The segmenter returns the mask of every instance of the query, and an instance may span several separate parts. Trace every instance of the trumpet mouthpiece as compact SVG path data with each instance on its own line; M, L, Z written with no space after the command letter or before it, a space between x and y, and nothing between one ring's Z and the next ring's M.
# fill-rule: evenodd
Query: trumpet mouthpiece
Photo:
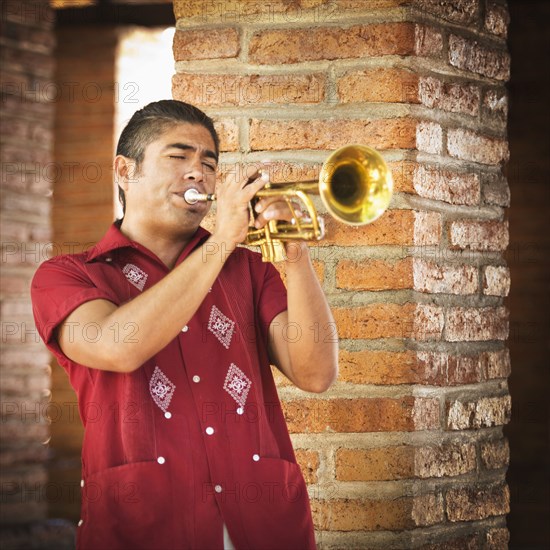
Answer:
M184 199L188 204L192 205L198 202L215 201L215 194L200 193L194 188L190 188L183 195Z

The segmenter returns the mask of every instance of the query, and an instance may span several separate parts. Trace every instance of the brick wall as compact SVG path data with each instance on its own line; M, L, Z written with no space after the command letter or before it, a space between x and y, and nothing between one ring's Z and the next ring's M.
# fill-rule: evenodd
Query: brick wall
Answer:
M222 138L223 164L274 159L273 180L307 179L316 174L330 150L356 141L380 149L393 171L397 189L389 211L373 224L353 229L328 219L328 238L311 248L316 267L332 306L341 340L339 383L327 393L316 398L295 389L279 376L280 392L297 453L310 489L318 542L321 548L504 548L508 540L505 517L509 510L509 493L505 480L509 451L501 428L510 418L508 332L508 313L503 304L511 281L503 256L509 242L506 212L510 197L503 169L508 159L506 85L511 65L506 45L508 14L505 2L486 0L410 0L308 0L259 2L174 0L176 17L174 97L200 105L216 118Z
M0 368L0 387L1 409L0 484L2 547L7 548L28 546L33 538L37 547L55 528L44 522L47 515L47 474L44 462L49 454L45 444L49 437L48 413L49 389L49 355L44 348L34 327L29 292L30 281L37 265L51 253L50 198L55 168L53 153L53 131L55 107L49 96L57 91L53 82L55 37L53 30L55 19L47 0L7 1L1 3L2 88L0 111L2 122L1 182L2 194L1 216L2 242L2 283L0 293L2 344Z

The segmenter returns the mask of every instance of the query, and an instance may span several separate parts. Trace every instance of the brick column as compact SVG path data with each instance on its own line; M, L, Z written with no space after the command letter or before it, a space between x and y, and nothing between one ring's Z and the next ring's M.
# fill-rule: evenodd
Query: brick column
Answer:
M333 308L341 341L339 383L325 395L313 397L298 390L279 377L280 392L293 438L310 491L320 548L506 548L509 492L504 479L509 455L501 427L510 419L510 403L506 381L511 367L507 350L508 314L503 304L510 282L503 255L509 241L505 216L510 197L503 169L508 159L506 83L510 64L506 46L507 4L493 0L409 1L318 0L254 2L176 0L174 97L197 104L216 118L222 137L223 163L256 162L268 158L278 161L272 175L275 180L307 179L316 174L330 151L348 143L363 143L379 149L393 170L396 187L390 210L372 225L352 229L327 217L328 238L311 247L317 270Z
M50 219L53 155L53 126L55 107L47 98L55 91L53 83L55 37L53 32L54 16L47 0L3 2L1 6L2 84L1 112L2 122L1 184L2 192L2 284L0 293L1 307L2 345L0 373L1 421L0 425L2 442L0 449L2 542L9 545L15 540L24 546L26 526L47 518L46 473L47 443L48 437L49 353L45 350L34 327L29 291L30 282L37 265L51 253L51 224ZM17 529L8 534L6 525L18 525Z

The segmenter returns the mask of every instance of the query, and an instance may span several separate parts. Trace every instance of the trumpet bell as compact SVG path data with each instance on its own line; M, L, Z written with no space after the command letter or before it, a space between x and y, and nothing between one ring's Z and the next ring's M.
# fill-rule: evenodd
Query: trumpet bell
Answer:
M382 215L390 203L393 191L393 180L392 175L381 155L375 149L362 145L347 145L333 152L323 165L320 173L319 184L319 194L323 203L332 216L348 225L364 225L372 222Z

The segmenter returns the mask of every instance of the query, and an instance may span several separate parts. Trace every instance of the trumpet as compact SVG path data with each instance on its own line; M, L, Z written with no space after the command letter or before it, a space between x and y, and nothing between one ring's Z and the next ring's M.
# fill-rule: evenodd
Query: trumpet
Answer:
M268 183L255 196L250 205L251 216L254 217L254 204L257 199L267 197L282 197L287 203L292 215L292 222L271 220L262 228L249 227L244 245L260 246L263 262L277 262L286 259L283 242L294 240L317 241L324 237L324 220L318 214L310 195L319 195L327 211L336 219L348 225L356 226L365 225L378 219L388 207L393 193L393 180L391 172L381 155L375 150L364 145L348 145L334 151L322 165L318 180L280 184L276 183ZM216 201L215 195L199 193L196 189L188 189L183 198L190 204L203 201ZM293 200L299 199L308 215L298 215Z

